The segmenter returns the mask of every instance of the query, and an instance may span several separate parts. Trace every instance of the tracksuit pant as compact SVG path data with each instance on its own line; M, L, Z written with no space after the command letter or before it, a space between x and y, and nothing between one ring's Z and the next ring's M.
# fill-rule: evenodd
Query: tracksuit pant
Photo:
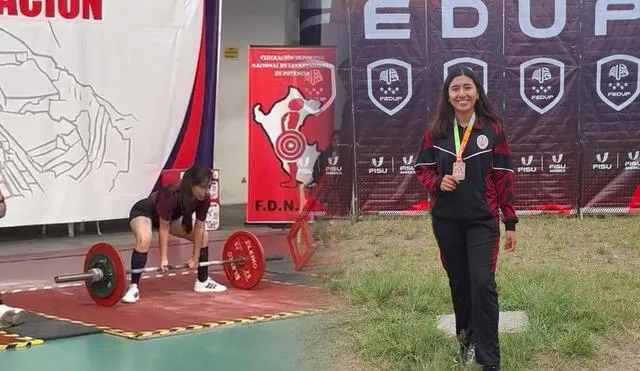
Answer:
M439 246L443 266L448 276L455 316L458 339L465 345L475 342L477 363L487 366L500 366L500 352L498 334L499 310L495 278L495 270L500 239L499 219L494 219L470 221L438 219L434 217L432 221L432 227Z

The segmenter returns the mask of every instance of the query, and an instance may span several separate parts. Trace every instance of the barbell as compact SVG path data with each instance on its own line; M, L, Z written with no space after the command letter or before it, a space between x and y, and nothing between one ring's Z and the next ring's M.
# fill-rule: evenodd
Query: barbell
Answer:
M114 246L108 243L101 242L93 245L86 254L84 264L84 271L80 273L57 276L53 279L56 283L60 283L84 281L86 289L93 300L100 306L112 306L119 302L125 292L127 274L151 272L163 272L161 267L150 267L132 270L127 270L120 254ZM278 255L265 257L263 248L258 238L253 234L247 231L235 231L226 240L222 250L222 260L216 260L201 262L197 266L222 265L225 274L230 283L236 288L248 290L254 288L262 279L265 269L266 261L284 260L283 256ZM178 270L188 268L187 263L177 265L169 265L165 271Z

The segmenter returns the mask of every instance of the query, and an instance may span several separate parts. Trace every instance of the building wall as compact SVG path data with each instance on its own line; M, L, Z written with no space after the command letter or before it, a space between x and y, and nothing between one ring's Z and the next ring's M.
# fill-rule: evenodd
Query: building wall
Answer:
M298 15L297 0L222 0L221 35L220 46L221 50L219 67L218 98L216 110L216 128L214 150L214 166L220 170L221 182L221 205L246 204L247 197L248 155L248 127L247 92L248 88L247 59L249 45L298 45ZM225 48L238 48L238 55L236 59L225 58L223 52Z

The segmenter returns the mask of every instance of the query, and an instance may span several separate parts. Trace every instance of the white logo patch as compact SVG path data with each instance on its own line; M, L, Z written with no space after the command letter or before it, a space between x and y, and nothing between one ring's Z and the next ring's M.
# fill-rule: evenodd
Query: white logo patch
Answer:
M480 135L477 139L477 146L481 149L483 150L487 148L488 144L488 138L484 135Z
M367 67L367 73L368 95L372 103L382 111L391 116L401 111L409 102L412 96L412 67L409 63L396 59L382 59L371 63Z
M558 104L562 98L564 93L565 67L563 62L550 58L535 58L520 64L520 95L524 102L531 108L540 114L544 114Z
M640 59L636 57L622 54L616 54L601 59L597 61L596 76L596 83L597 93L601 100L609 106L619 112L636 100L640 94Z

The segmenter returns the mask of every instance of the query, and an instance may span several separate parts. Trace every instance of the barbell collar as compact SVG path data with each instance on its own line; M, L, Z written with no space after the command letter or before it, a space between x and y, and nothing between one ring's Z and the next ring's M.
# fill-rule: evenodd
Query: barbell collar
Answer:
M104 278L104 274L102 270L98 268L92 268L86 273L82 273L69 275L57 276L53 279L57 283L62 283L83 281L96 282L101 280Z

